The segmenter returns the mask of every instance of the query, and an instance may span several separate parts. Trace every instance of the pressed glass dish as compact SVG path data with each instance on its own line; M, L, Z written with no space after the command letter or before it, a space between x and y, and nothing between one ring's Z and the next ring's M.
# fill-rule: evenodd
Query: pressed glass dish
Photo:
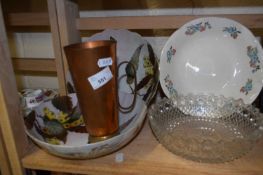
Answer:
M148 114L151 127L153 132L160 143L170 151L185 158L199 162L216 163L230 161L240 157L249 151L261 136L263 129L262 125L263 123L262 117L258 110L251 105L246 105L240 100L236 100L220 96L200 95L190 95L186 96L178 96L167 99L166 98L151 106Z

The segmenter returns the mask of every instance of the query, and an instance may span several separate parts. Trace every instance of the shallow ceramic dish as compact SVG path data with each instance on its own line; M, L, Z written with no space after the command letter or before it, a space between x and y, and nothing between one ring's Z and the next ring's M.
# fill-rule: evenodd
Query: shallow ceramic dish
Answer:
M251 105L246 105L240 100L236 100L229 98L225 98L222 96L198 95L190 95L186 96L181 95L168 99L166 98L151 107L148 114L151 127L155 135L162 145L170 151L187 159L193 160L198 162L215 163L230 161L240 157L253 148L257 141L262 136L263 130L263 117L256 108Z
M220 95L227 97L232 97L235 99L243 99L246 104L252 103L258 95L262 87L263 75L263 53L262 48L259 43L250 31L246 27L235 21L226 18L210 17L196 19L187 23L175 32L169 38L162 51L160 61L160 82L165 94L169 97L176 92L185 95L189 93L197 94L202 93Z
M155 94L158 82L159 82L158 58L156 56L150 43L149 43L138 34L124 29L115 30L111 29L107 29L102 32L94 35L87 39L87 41L102 40L117 40L117 62L118 66L121 62L127 61L132 64L133 64L136 69L137 81L137 85L138 86L134 87L134 80L132 77L132 73L131 69L127 64L123 64L119 69L119 91L124 92L131 93L135 90L138 95L142 97L144 101L148 104L152 98ZM131 75L131 76L120 78L127 73Z
M94 143L88 143L88 133L86 133L85 126L83 122L82 116L78 107L76 94L71 94L68 96L55 97L54 99L46 101L42 103L31 111L31 112L25 119L25 123L27 127L26 132L31 139L42 148L46 150L50 153L61 157L75 159L93 158L108 154L122 147L134 137L142 126L147 108L144 101L138 97L134 109L130 113L126 114L119 113L119 134L107 140ZM131 94L120 92L120 101L122 104L126 104L130 103L133 97Z

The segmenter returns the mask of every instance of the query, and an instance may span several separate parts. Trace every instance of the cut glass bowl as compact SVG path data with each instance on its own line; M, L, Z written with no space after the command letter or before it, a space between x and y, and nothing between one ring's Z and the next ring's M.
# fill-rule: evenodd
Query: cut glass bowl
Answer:
M202 95L193 96L192 94L187 96L178 96L167 99L163 99L159 102L151 106L148 114L151 127L153 132L160 143L171 152L188 159L200 162L215 163L230 161L240 157L249 151L261 136L263 129L263 118L257 109L251 105L246 105L240 100L236 100L220 96Z

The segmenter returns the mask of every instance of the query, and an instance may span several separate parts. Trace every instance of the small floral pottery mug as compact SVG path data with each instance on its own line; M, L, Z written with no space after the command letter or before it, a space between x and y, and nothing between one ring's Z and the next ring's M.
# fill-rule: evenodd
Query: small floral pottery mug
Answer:
M23 95L23 99L24 97L25 103L27 108L32 108L37 106L41 103L43 102L44 98L44 91L40 89L35 89L37 90L30 90L26 91Z

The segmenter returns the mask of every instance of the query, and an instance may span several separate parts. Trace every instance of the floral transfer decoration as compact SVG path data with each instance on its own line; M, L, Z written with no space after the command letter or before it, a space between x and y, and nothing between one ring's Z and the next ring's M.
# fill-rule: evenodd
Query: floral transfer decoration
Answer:
M241 33L242 32L236 29L238 28L234 27L230 26L232 27L225 27L223 30L223 32L225 32L229 33L232 38L235 39L239 36L237 35Z
M86 133L85 125L80 110L77 106L73 106L71 99L71 97L67 96L57 96L51 100L45 102L51 106L46 105L42 108L38 109L41 110L41 115L34 110L33 110L28 114L24 118L25 123L26 127L30 130L34 127L37 133L41 135L45 142L52 144L58 145L66 143L67 136L69 131L77 132L82 133Z
M250 59L249 63L251 68L252 68L252 73L255 73L256 71L261 69L260 66L260 60L259 60L257 47L248 46L247 49L247 55Z
M185 34L187 35L191 35L197 32L197 31L202 32L206 30L206 29L210 29L212 28L209 22L200 22L200 23L193 25L188 26L186 31Z
M243 85L240 90L240 92L245 93L245 95L248 95L249 91L251 91L253 86L252 85L252 79L248 79L244 87Z
M131 86L129 87L139 95L142 96L144 101L148 101L146 100L151 96L153 92L152 90L157 82L156 74L158 70L158 65L157 61L158 59L155 54L151 45L147 41L147 45L148 55L144 55L143 59L143 63L141 60L139 62L139 56L138 58L138 62L136 61L137 66L140 66L138 65L143 64L143 68L145 73L144 77L141 77L141 78L135 87L135 89L134 90ZM127 82L131 80L133 81L135 78L136 72L132 68L131 70L128 64L132 64L136 63L131 60L127 65L126 68L126 75L130 75L129 80L127 76ZM139 91L143 89L145 90L141 91Z
M149 57L144 57L143 60L143 66L145 71L145 75L153 75L154 73L154 68Z
M170 78L169 74L166 74L168 75L164 78L165 84L166 87L169 92L170 96L175 95L177 93L173 85L173 83Z
M175 49L171 46L169 50L167 52L167 63L171 63L172 56L174 56L176 52L176 49Z

